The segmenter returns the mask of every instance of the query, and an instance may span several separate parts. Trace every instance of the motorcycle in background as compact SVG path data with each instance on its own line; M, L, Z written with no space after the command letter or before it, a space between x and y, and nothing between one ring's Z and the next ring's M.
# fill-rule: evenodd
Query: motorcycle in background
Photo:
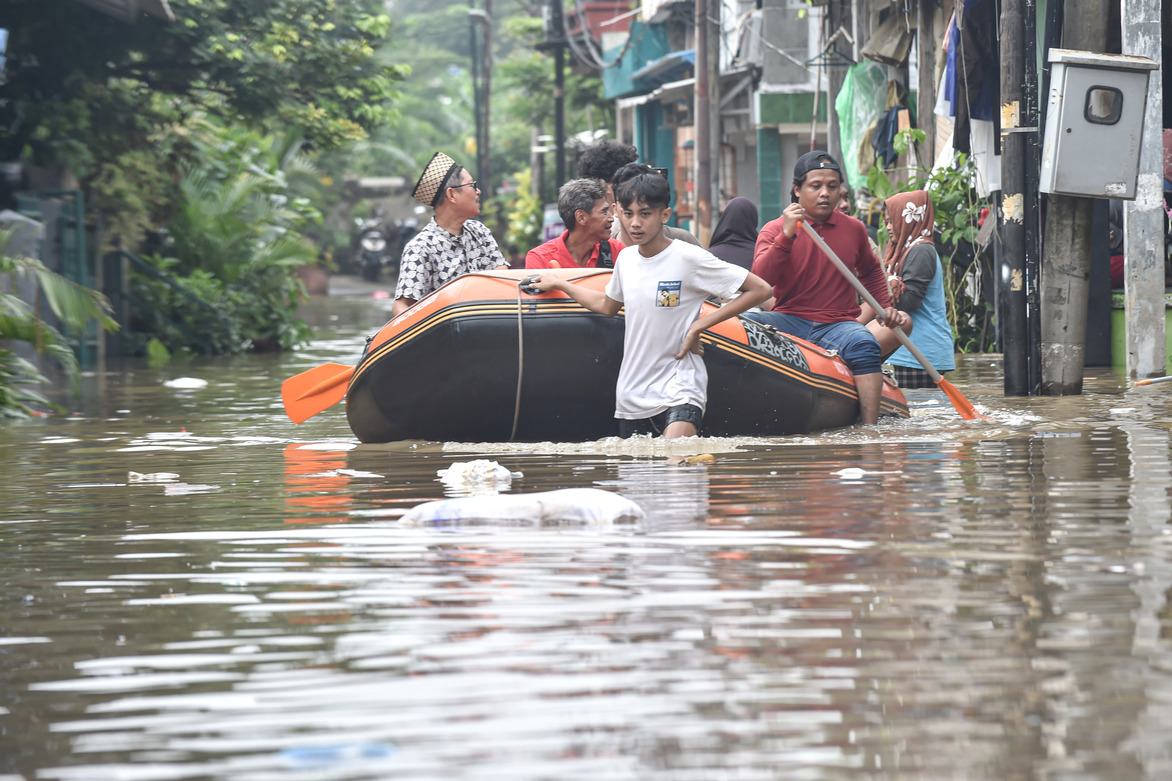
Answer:
M384 266L392 263L391 244L388 228L382 219L374 218L364 220L360 218L356 220L359 230L357 241L357 266L360 274L365 281L373 282L378 279Z

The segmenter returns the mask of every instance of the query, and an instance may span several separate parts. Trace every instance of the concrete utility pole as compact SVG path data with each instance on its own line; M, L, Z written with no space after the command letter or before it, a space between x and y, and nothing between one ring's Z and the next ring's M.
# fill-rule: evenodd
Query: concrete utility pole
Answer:
M485 0L485 9L476 9L472 0L473 7L469 8L471 43L474 65L473 80L474 104L476 124L476 140L477 176L480 186L488 198L493 195L489 155L492 58L492 0ZM483 40L483 53L478 57L476 29L477 24L482 24L484 29Z
M718 221L721 209L722 165L721 143L723 138L723 128L721 116L721 109L723 101L720 76L722 67L721 58L721 50L723 35L721 18L722 14L722 0L716 0L709 4L709 81L708 85L709 101L709 134L710 178L709 190L710 218L706 235L702 240L707 245Z
M1161 211L1163 203L1162 178L1162 125L1163 105L1161 69L1150 72L1135 201L1124 203L1125 291L1127 321L1127 372L1129 377L1140 379L1165 375L1166 367L1164 284L1164 247ZM1162 61L1161 0L1122 0L1122 53Z
M1020 0L1003 0L1000 20L1001 88L1001 178L1002 190L1000 224L1003 250L998 277L999 329L1003 344L1004 394L1018 396L1029 395L1026 281L1025 184L1026 140L1022 132L1021 119L1024 88L1023 8Z
M473 96L476 167L476 177L484 177L481 168L482 163L483 135L484 118L482 112L482 101L481 80L482 66L476 28L477 17L484 12L475 8L475 0L471 0L468 12L469 22L469 37L472 66L470 72Z
M492 74L493 66L492 46L493 42L492 0L484 0L485 7L483 20L484 24L484 46L483 65L484 69L482 82L483 114L484 129L483 134L483 149L482 166L479 174L482 178L482 188L490 198L493 194L490 149Z
M1043 282L1040 290L1041 328L1042 394L1047 395L1076 395L1082 393L1087 325L1086 317L1090 275L1094 202L1089 198L1052 194L1048 198L1041 275ZM1107 40L1108 0L1066 0L1061 48L1103 53Z
M824 6L824 30L831 30L830 39L823 43L823 51L818 55L838 53L856 63L860 61L858 35L859 0L833 0ZM823 148L839 161L843 161L845 156L842 148L839 130L839 120L835 104L845 79L847 67L825 67L825 83L822 79L820 68L816 67L815 83L819 85L815 95L815 109L821 100L818 90L826 89L826 139ZM812 135L817 124L817 109L811 123ZM844 45L848 45L847 51L843 51ZM783 198L784 203L788 203L788 198Z
M710 108L708 91L710 74L709 59L709 43L710 27L708 21L708 0L695 0L694 10L696 38L695 46L694 115L694 162L693 189L696 205L696 216L695 232L702 245L706 245L711 233L712 204L710 199L712 163L710 149Z
M1041 137L1037 61L1037 0L1022 0L1023 26L1023 90L1020 119L1024 131L1024 223L1026 284L1028 363L1028 385L1031 396L1040 393L1042 380L1040 297L1040 193L1039 188L1041 157L1040 141Z
M565 181L565 83L564 78L566 45L562 0L550 0L545 7L544 30L545 40L535 48L542 50L554 50L554 78L555 170L555 192Z
M917 19L916 41L919 67L918 74L916 115L919 127L925 131L925 142L920 146L923 157L920 164L931 169L936 156L935 140L936 124L934 109L937 92L937 76L936 72L937 54L940 48L935 29L935 3L919 0L916 7Z

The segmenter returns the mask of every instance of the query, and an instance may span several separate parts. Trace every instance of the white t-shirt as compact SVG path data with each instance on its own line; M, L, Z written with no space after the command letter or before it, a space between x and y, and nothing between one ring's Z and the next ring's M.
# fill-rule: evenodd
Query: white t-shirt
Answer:
M625 305L624 353L616 390L616 418L643 419L656 415L674 406L691 403L704 410L706 405L707 373L702 357L690 352L681 359L676 359L689 327L699 316L701 305L706 297L730 298L743 286L748 270L720 260L703 248L673 239L665 250L650 258L642 257L637 246L626 247L618 256L612 276L605 290L607 296Z

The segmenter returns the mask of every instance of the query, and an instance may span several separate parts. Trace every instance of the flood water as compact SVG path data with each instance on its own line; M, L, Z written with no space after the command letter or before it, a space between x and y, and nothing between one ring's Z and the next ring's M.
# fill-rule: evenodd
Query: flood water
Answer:
M0 781L233 779L1166 779L1172 776L1170 441L1172 384L1135 389L1108 369L1089 369L1084 396L1060 399L1003 398L998 357L971 358L950 378L992 421L963 422L939 391L909 391L913 418L811 437L522 445L414 442L359 447L339 406L297 427L282 414L280 380L327 361L354 364L366 337L386 319L388 302L334 295L306 307L320 339L294 355L216 359L88 377L74 414L0 425ZM509 494L594 487L632 499L646 516L616 523L505 521L407 525L398 519L412 506L472 490L440 483L437 471L475 459L491 459L514 473ZM714 454L711 464L671 463L668 455ZM204 388L167 387L180 377L206 380Z

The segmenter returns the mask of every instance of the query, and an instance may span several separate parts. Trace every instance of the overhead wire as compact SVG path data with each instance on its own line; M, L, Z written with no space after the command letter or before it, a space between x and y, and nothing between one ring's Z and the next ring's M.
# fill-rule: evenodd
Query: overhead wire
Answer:
M577 40L569 31L565 14L562 20L563 25L562 36L577 59L584 64L602 71L619 65L630 47L641 38L646 28L640 32L638 37L630 36L613 59L607 61L596 48L597 44L589 35L585 17L585 13L580 0L574 0L574 12L578 20L581 40ZM767 40L758 29L748 27L747 34L756 36L758 44L784 58L808 73L811 69L809 65ZM752 13L751 11L742 15L733 29L747 23ZM719 19L709 15L708 20L710 24L721 24ZM721 33L725 32L721 26Z

